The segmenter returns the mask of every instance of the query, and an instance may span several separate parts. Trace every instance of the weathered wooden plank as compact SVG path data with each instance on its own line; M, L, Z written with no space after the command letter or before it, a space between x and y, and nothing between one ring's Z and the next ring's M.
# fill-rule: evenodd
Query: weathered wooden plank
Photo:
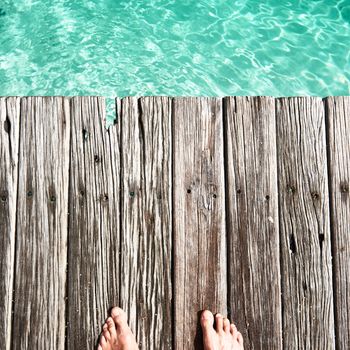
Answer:
M234 319L244 338L244 349L281 349L282 345L281 295L278 216L277 169L276 146L275 109L274 99L269 97L230 97L225 99L225 108L224 113L226 154L225 161L226 179L228 248L229 256L229 305Z
M336 349L348 349L350 345L350 206L349 193L350 169L350 97L330 97L325 100L326 112L328 123L328 141L329 167L331 202L331 221L333 250L334 278L335 317L336 345Z
M331 256L327 168L324 107L320 98L282 98L276 100L277 108L277 121L279 196L282 278L283 334L284 345L285 349L334 349L334 329Z
M119 169L118 124L105 129L105 98L93 97L74 97L71 101L71 118L72 122L71 141L70 185L69 202L68 300L67 349L93 349L96 343L109 308L118 304L119 298L118 286L119 282Z
M129 97L123 99L121 108L122 138L121 150L122 166L122 205L121 216L122 224L121 273L123 277L121 281L121 305L128 313L130 325L136 336L140 347L144 349L170 349L172 345L171 286L172 213L171 187L171 99L167 97L151 97L141 98Z
M10 348L11 334L11 314L13 282L16 217L17 185L18 169L19 126L20 98L16 97L2 97L0 100L0 277L1 275L0 284L0 344L7 350Z
M17 349L64 349L66 276L65 271L67 259L67 221L70 119L68 99L59 97L29 97L21 99L21 112L19 158L19 170L16 235L16 248L14 304L12 348Z
M218 98L174 98L173 124L174 140L173 144L174 160L173 172L174 186L173 192L174 198L174 264L175 280L174 284L175 312L175 349L191 349L194 345L199 348L201 341L198 324L199 311L207 308L216 313L226 314L227 310L226 244L225 223L225 207L223 145L222 100Z

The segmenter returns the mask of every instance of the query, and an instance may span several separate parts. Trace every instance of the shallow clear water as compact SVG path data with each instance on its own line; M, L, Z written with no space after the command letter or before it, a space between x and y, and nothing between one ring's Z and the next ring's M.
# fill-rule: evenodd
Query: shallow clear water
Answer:
M212 96L235 95L271 95L275 96L300 95L350 95L350 0L291 0L260 0L174 0L170 1L142 0L127 1L107 0L0 0L0 95L101 95L109 97L131 95L207 95Z

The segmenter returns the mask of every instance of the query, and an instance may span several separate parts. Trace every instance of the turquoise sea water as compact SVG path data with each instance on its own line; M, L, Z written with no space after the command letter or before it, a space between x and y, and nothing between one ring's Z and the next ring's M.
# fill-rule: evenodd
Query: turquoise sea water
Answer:
M269 95L278 96L301 95L350 95L350 0L290 0L232 0L142 0L128 1L106 0L0 0L0 95L100 95L109 97L131 95L207 95L212 96L235 95Z

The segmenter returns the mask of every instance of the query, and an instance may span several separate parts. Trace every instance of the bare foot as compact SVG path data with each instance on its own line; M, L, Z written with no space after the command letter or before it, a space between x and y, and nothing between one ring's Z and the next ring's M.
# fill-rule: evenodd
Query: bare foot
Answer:
M237 331L236 326L232 323L226 318L219 314L216 314L215 318L216 322L216 329L213 328L214 322L214 316L210 311L206 310L201 313L201 324L203 332L203 341L205 350L243 350L243 338L240 332Z
M108 318L103 326L103 330L101 335L99 344L97 350L137 350L138 348L135 338L132 332L127 323L127 318L125 312L121 309L117 307L114 307L111 312L111 317Z

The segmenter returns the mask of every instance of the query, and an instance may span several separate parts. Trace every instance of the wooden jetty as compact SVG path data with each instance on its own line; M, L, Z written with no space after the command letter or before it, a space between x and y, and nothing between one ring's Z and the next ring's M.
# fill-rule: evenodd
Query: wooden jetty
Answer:
M131 97L116 100L118 116L115 125L105 128L105 101L103 97L1 97L0 106L0 348L5 349L94 349L110 307L117 304L126 310L132 328L142 349L201 349L201 336L198 318L201 310L207 309L227 315L234 320L244 337L245 349L350 349L350 97L298 97L294 98L244 97L211 98Z

